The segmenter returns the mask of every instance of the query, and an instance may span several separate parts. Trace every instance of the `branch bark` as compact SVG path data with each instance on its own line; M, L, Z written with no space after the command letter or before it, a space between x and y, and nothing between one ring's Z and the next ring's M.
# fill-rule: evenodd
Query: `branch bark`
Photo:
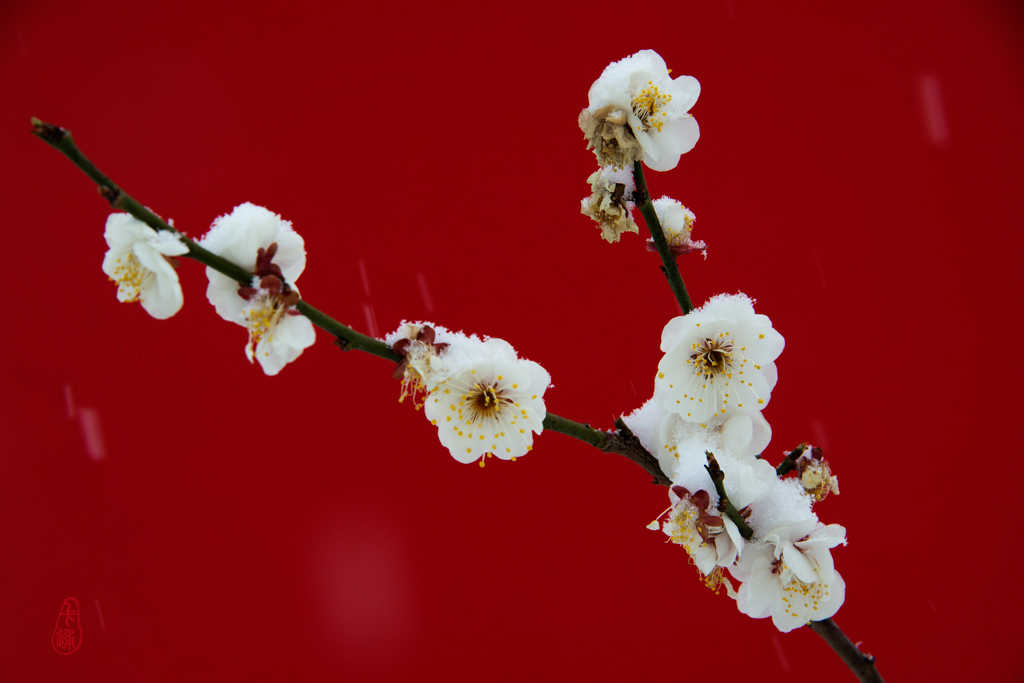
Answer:
M884 679L876 669L874 656L860 652L857 645L853 643L832 619L828 619L821 621L813 621L808 624L809 628L823 638L862 683L884 683Z
M753 536L753 531L744 518L729 499L724 487L724 473L721 469L714 455L709 451L705 451L708 464L705 466L719 496L719 510L734 522L744 539L751 540Z
M641 161L635 161L633 170L636 192L637 205L640 209L662 261L662 269L684 315L693 311L694 307L680 273L675 255L672 254L649 193L646 182Z

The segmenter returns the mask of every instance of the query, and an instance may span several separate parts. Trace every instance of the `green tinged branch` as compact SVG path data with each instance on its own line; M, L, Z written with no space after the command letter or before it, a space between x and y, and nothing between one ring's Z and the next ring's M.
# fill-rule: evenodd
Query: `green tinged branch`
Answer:
M251 286L253 273L205 249L180 233L172 226L133 198L96 167L78 148L68 130L33 117L31 121L34 134L66 157L97 184L99 192L114 208L123 210L156 230L169 231L179 235L180 239L189 249L187 256L231 278L245 286ZM543 427L580 440L605 452L618 453L636 462L654 477L655 483L668 485L668 480L658 467L656 459L644 450L634 435L622 424L619 432L606 433L548 412ZM314 324L335 337L335 345L345 351L358 350L397 363L403 358L382 341L357 332L317 309L303 299L296 304L296 309Z
M253 273L207 250L180 233L172 226L133 198L97 168L76 146L70 131L32 117L33 133L65 156L98 185L99 192L113 207L124 211L158 231L168 231L179 235L181 241L190 251L185 255L229 277L245 286L252 286ZM357 349L397 363L402 359L383 342L357 332L321 312L304 301L300 301L295 307L314 324L337 338L336 344L344 350Z
M663 263L662 270L681 308L684 315L694 311L694 307L678 268L676 257L672 254L653 205L653 201L648 190L641 161L635 161L633 171L636 190L635 194L637 202Z
M734 522L745 539L750 540L753 536L753 530L748 524L745 519L729 500L724 487L724 474L712 452L706 450L706 457L709 464L705 466L714 484L719 497L719 510Z
M801 443L794 449L786 454L784 460L776 467L776 473L778 477L782 477L796 467L796 462L808 447L808 443Z

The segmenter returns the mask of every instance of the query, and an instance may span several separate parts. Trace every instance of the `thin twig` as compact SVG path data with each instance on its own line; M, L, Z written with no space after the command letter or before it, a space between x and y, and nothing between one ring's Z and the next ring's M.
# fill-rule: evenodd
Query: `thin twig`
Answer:
M634 179L636 187L636 202L641 211L663 263L662 270L681 308L684 315L693 311L694 307L680 273L675 255L672 254L653 205L653 201L648 191L641 161L635 161L634 166Z
M247 286L251 285L253 274L244 268L208 251L180 233L154 213L131 197L118 185L95 166L78 148L68 130L32 117L33 133L65 156L97 184L101 195L115 208L125 211L154 229L176 233L189 250L187 256ZM668 485L668 480L657 465L657 460L647 453L632 434L604 433L585 425L548 412L544 422L545 428L576 438L603 451L622 455L635 462L651 474L657 484ZM317 309L303 299L296 304L296 309L313 323L336 338L335 344L344 351L359 350L396 363L403 359L384 342L357 332Z
M782 477L796 467L796 462L808 447L808 443L801 443L796 448L791 451L787 452L782 462L776 467L776 473L778 477Z
M736 508L729 499L724 487L724 474L712 452L705 451L708 463L705 467L714 484L720 500L719 509L735 523L742 536L747 540L752 539L754 532L740 512Z

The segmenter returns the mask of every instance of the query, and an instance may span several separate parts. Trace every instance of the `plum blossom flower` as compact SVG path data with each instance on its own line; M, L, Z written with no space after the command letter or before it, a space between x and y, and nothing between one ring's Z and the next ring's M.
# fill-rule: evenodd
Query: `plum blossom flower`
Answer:
M834 567L830 549L846 542L846 531L842 526L834 524L826 526L812 518L800 522L776 526L759 544L748 544L736 565L729 571L743 582L738 592L737 607L743 613L754 618L772 617L773 623L781 632L789 632L811 621L819 621L833 617L845 601L845 583Z
M514 460L532 449L533 435L542 433L546 409L543 396L550 382L550 374L537 363L517 358L515 351L507 342L499 339L490 339L470 348L469 361L460 370L432 388L425 404L425 415L439 430L439 439L456 460L465 463L473 462L489 454L505 460ZM442 360L451 353L457 359L464 350L457 342L442 354Z
M608 66L590 88L588 112L596 119L599 112L607 112L604 117L609 121L626 114L624 123L643 150L643 161L651 170L667 171L677 166L681 154L691 151L699 137L699 127L695 119L688 113L699 97L701 84L692 76L682 76L672 79L662 57L652 50L642 50L637 53ZM588 140L598 154L599 164L610 165L615 162L603 160L599 150L600 141L588 134ZM606 137L608 132L602 129L599 134ZM584 118L581 114L581 127Z
M399 403L409 396L418 410L422 408L425 396L418 402L417 397L431 390L437 383L437 375L443 372L444 363L438 355L448 347L448 343L434 343L436 332L432 326L426 325L403 324L400 330L401 337L391 345L392 350L402 357L393 374L394 378L403 381Z
M170 258L188 253L188 247L181 242L179 234L166 231L157 231L127 213L116 213L108 216L104 235L108 248L101 267L111 280L118 282L117 299L122 302L140 302L144 310L156 319L167 319L179 311L183 303L183 294L175 268L176 264Z
M732 520L717 513L710 505L710 498L707 491L701 490L691 494L685 487L673 486L670 490L670 498L673 504L668 517L661 529L672 541L685 549L700 573L705 585L717 592L723 580L722 568L731 566L743 549L745 542L738 528Z
M676 256L696 251L702 253L705 259L707 256L707 244L703 241L694 241L690 238L696 215L678 201L666 196L653 201L653 205L660 224L663 230L671 252ZM654 252L658 251L652 238L647 239L647 250Z
M772 326L768 316L754 314L753 301L743 294L723 295L713 297L699 309L670 321L663 330L661 348L666 354L659 363L659 371L655 380L655 397L666 411L679 414L684 420L706 424L712 417L763 409L767 404L777 380L777 371L774 361L784 348L784 339Z
M592 195L581 201L581 213L590 217L597 222L602 231L602 237L609 243L619 242L622 232L638 233L639 229L632 218L632 211L635 205L632 200L635 187L632 171L628 169L621 169L617 171L611 167L596 170L587 180L591 183Z
M236 281L208 267L206 271L209 281L207 296L221 318L248 328L249 336L245 351L250 362L258 360L265 374L273 376L315 342L315 332L311 322L294 308L299 299L299 292L294 283L304 270L306 258L303 239L291 228L291 224L265 208L245 202L226 215L218 217L201 241L203 247L252 272L254 276L249 286L239 286Z
M767 497L778 481L774 468L766 461L754 457L765 449L771 438L771 429L759 411L735 413L727 418L717 417L709 423L699 424L686 421L677 414L670 413L662 422L654 441L652 453L658 458L662 471L677 485L692 491L704 490L709 493L712 505L718 505L718 494L707 469L706 452L713 452L725 476L723 483L727 494L736 509L740 510Z

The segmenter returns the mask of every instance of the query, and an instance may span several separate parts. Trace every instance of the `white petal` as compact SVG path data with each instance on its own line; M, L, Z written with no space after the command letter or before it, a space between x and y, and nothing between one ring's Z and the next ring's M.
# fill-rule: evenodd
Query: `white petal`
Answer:
M743 588L746 588L746 605L749 611L745 613L754 618L764 618L772 611L775 604L781 601L780 589L778 580L772 573L770 560L760 556L755 561L752 567L749 578L744 582L740 592L744 593Z
M111 246L105 254L104 259L101 266L102 270L109 278L114 279L116 270L121 264L126 262L132 252L132 242L125 244L118 243L117 247Z
M180 256L188 253L189 249L181 240L178 234L163 230L158 232L149 241L153 248L160 253L169 256Z
M662 88L666 93L672 95L672 105L677 106L684 111L689 111L696 103L699 97L701 89L700 83L695 77L684 75L674 79L668 84Z
M157 232L128 213L116 213L108 215L105 227L104 237L110 249L127 248L136 241L153 235Z
M758 455L764 452L770 442L772 434L771 427L761 412L756 410L749 413L752 421L752 436L751 441L743 455L754 456Z
M761 370L768 384L769 390L774 390L778 380L778 373L776 364L770 361L761 364Z
M292 316L285 314L267 337L262 338L256 348L255 355L265 373L269 376L277 375L285 365L297 359L303 351L315 342L315 330L309 319L304 316Z
M737 413L728 419L721 427L722 434L726 448L732 452L737 454L742 453L746 450L753 436L753 423L751 417L743 413Z
M758 364L770 362L776 360L783 350L785 345L784 337L773 328L760 326L750 328L741 343L747 347L744 353L747 358Z
M662 172L674 169L678 164L681 155L692 150L699 138L700 134L699 126L695 118L688 115L682 118L666 122L663 126L661 131L654 130L650 131L652 146L656 146L659 151L658 156L649 158L645 155L644 162L651 170Z
M216 311L223 319L247 327L243 312L249 303L238 295L239 284L234 280L208 267L206 273L209 281L206 294L209 301L214 306Z
M839 573L835 572L832 582L827 587L828 594L824 600L818 604L818 609L813 612L810 620L819 621L831 618L837 613L845 601L845 582Z
M687 335L696 330L694 320L691 316L679 316L672 319L666 324L663 330L661 338L661 351L667 353L681 343Z
M813 584L818 580L818 576L815 570L815 566L801 551L791 544L785 544L783 552L783 558L786 565L802 582L809 584Z

